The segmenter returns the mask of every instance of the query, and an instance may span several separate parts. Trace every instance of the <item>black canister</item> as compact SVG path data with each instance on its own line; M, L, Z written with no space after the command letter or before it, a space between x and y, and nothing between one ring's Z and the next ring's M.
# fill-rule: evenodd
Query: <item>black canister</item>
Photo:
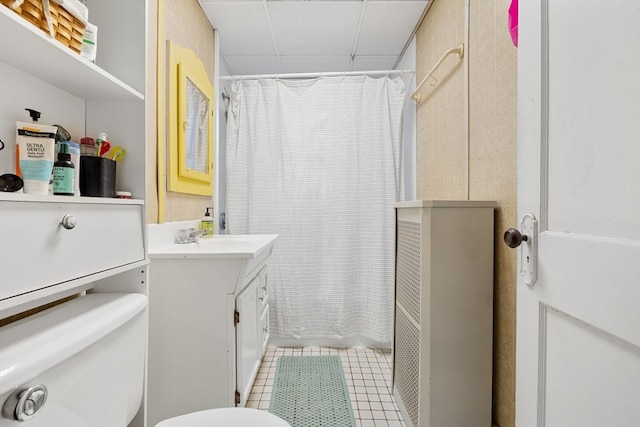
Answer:
M114 198L116 193L115 189L116 175L116 161L106 158L94 156L80 156L80 190L81 196Z

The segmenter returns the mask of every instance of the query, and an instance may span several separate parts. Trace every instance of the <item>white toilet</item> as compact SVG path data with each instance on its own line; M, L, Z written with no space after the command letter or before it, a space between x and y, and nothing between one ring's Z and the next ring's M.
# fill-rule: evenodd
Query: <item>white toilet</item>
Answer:
M97 293L83 296L0 328L0 427L23 426L26 420L29 427L127 427L135 417L133 425L143 426L139 412L142 400L144 379L147 296L140 294ZM157 427L245 426L290 427L288 423L269 413L247 408L225 408L187 414L160 422Z
M245 408L221 408L197 412L168 419L157 424L156 427L191 427L214 426L253 427L292 427L288 423L273 414L255 409Z

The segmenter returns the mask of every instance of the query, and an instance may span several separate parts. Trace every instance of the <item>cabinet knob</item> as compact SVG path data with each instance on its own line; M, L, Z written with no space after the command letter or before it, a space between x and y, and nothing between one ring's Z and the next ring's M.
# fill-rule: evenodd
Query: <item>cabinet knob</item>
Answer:
M77 220L74 216L70 215L65 215L62 219L60 223L64 228L70 230L76 227L77 223Z

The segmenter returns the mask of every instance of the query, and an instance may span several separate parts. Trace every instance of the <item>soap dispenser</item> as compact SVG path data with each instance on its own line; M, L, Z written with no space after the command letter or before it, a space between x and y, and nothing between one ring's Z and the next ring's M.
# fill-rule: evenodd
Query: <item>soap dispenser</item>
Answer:
M214 236L214 221L212 216L210 212L211 207L207 207L206 210L205 215L202 219L200 224L200 228L204 233L200 236L206 238Z

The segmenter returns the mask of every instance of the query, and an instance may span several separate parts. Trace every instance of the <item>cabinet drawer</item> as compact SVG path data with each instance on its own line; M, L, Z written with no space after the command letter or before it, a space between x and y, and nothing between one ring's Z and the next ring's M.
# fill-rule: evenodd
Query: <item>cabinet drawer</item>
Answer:
M0 200L0 300L86 276L145 259L142 204L105 203L57 202L29 202ZM74 216L77 225L71 229L65 229L60 222L66 215Z

